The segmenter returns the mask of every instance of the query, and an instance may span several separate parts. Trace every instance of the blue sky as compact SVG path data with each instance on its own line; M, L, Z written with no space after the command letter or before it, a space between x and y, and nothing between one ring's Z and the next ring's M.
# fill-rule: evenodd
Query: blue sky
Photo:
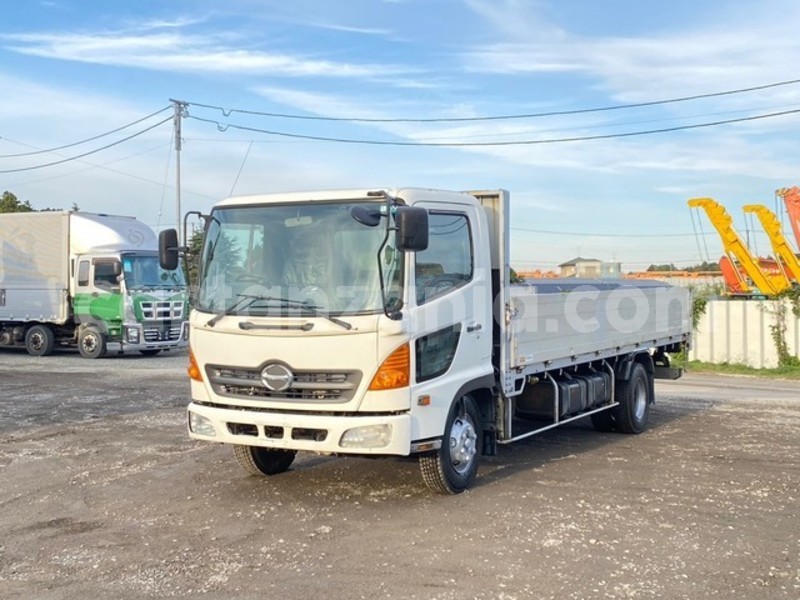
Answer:
M512 266L550 268L578 256L622 261L624 270L644 269L651 263L671 262L681 267L721 255L721 244L703 215L701 245L686 202L691 197L711 196L728 208L739 231L761 255L770 252L766 239L742 213L741 205L758 202L776 210L775 189L800 184L800 114L659 134L561 143L450 147L336 143L265 134L261 130L297 135L408 144L512 142L606 135L675 127L800 109L800 84L640 108L534 118L479 121L329 121L260 116L231 110L352 119L456 119L578 110L702 95L800 79L800 4L793 0L733 1L382 0L320 1L227 0L120 1L54 0L6 3L0 42L0 187L39 208L78 205L82 210L133 215L155 227L174 226L176 215L173 135L170 109L110 136L48 153L9 157L70 144L120 127L170 106L170 98L189 102L181 156L181 210L206 210L229 194L377 186L420 186L450 189L509 189L512 197ZM116 142L115 146L50 167L29 168L74 157Z

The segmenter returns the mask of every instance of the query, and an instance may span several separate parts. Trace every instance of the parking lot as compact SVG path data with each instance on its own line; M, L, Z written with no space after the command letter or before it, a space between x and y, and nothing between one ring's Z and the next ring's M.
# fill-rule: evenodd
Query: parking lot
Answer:
M649 431L639 436L597 433L584 421L504 448L483 462L476 486L460 496L435 496L423 485L415 461L300 456L289 472L269 479L249 477L237 466L230 448L188 440L184 423L188 389L185 354L152 357L114 356L92 362L70 352L36 359L23 352L0 350L0 597L9 599L268 598L569 599L610 598L799 598L800 587L800 386L797 382L689 374L677 382L659 382Z

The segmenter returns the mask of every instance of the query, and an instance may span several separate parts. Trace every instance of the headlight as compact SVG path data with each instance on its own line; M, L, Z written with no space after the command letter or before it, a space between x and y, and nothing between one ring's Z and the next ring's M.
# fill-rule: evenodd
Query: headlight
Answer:
M392 431L391 425L387 424L378 424L353 428L344 432L340 440L339 445L346 448L381 448L386 446L390 443Z
M208 418L190 411L189 412L189 427L190 431L196 434L205 436L214 437L216 436L216 432L212 422Z
M126 339L128 343L134 344L138 344L140 341L140 333L139 328L135 327L127 327L126 330Z

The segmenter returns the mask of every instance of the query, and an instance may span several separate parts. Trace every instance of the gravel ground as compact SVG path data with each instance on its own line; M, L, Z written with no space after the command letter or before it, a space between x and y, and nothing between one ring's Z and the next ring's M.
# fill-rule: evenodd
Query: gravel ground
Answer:
M583 421L501 449L498 456L484 460L476 486L460 496L436 496L425 489L414 461L300 456L289 472L272 478L249 477L238 467L229 447L188 440L184 423L188 389L185 353L155 357L117 356L91 362L69 352L38 359L21 352L0 350L0 596L4 599L272 598L565 599L636 598L800 598L800 387L797 382L690 375L676 382L659 382L650 430L639 436L596 433Z

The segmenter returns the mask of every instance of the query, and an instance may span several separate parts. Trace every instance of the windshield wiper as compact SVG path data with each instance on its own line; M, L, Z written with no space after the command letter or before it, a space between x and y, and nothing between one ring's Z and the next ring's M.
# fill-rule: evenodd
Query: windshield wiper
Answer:
M290 300L290 299L270 297L265 299L280 303L281 307L292 308L298 308L302 311L310 312L314 316L322 317L330 321L335 324L340 326L347 330L352 329L352 325L346 321L333 317L321 310L322 307L302 301Z
M231 315L236 311L247 307L258 301L271 302L277 303L282 308L297 308L303 311L309 312L312 316L322 317L347 330L352 330L352 325L346 321L333 317L322 311L320 307L309 303L282 298L259 295L252 295L238 294L240 299L224 311L217 314L208 321L205 325L213 327L221 318Z
M231 315L235 311L248 306L259 300L271 300L270 297L258 295L254 295L238 294L237 296L239 299L222 312L215 314L206 324L206 326L212 327L223 317Z
M322 311L321 312L321 307L315 305L294 301L285 301L292 303L285 306L296 307L309 312L314 316L322 317L330 321L335 324L340 326L347 330L351 330L353 326L348 322L334 317Z

